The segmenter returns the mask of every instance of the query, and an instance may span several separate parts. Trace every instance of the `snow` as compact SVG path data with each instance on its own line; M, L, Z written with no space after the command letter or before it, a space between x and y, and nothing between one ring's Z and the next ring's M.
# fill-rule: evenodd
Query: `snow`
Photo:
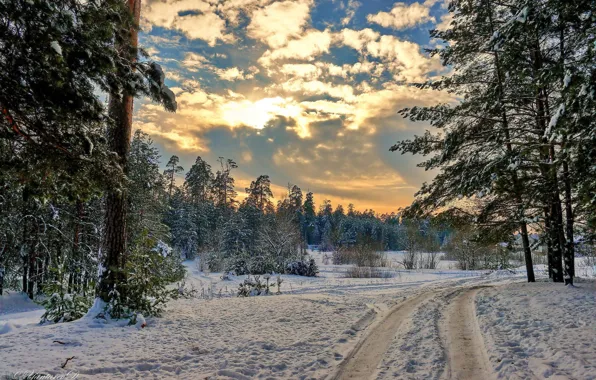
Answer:
M571 73L567 72L564 78L563 85L564 88L567 88L571 82Z
M137 314L136 319L137 323L136 321L135 327L138 329L141 329L146 327L147 325L146 321L143 315L141 314Z
M57 41L52 41L50 44L50 46L55 52L57 54L61 56L62 56L62 49L60 45Z
M24 326L39 323L41 318L45 311L43 307L30 300L26 294L18 292L5 292L4 296L0 296L0 335L11 333L16 331Z
M544 137L548 137L552 128L556 126L560 117L564 114L565 110L565 105L561 104L555 112L551 118L548 126L545 132Z
M525 283L513 284L502 288L484 289L476 300L477 313L491 362L500 378L573 378L596 379L596 289L596 282L579 282L575 287L566 287L556 284L545 282L531 284Z
M503 368L508 377L514 377L518 367L498 364L496 360L507 355L521 362L522 355L498 339L508 333L514 334L515 323L530 310L524 302L533 302L542 323L550 323L552 335L560 328L568 329L571 324L583 330L573 331L574 349L583 357L591 353L594 346L594 285L579 283L576 288L566 288L559 284L524 284L524 270L498 271L487 275L487 271L458 271L453 262L440 261L440 269L408 271L393 266L394 277L379 279L345 278L347 266L324 264L325 252L312 253L319 266L321 276L314 278L283 275L282 295L241 298L235 296L236 288L247 276L232 276L230 280L222 279L222 273L202 273L194 261L185 262L187 270L186 286L193 286L200 292L198 297L171 301L162 318L148 318L138 314L135 326L128 326L126 320L116 323L94 318L105 306L97 299L88 314L76 322L44 325L37 324L44 310L17 292L0 298L0 352L0 376L19 371L36 371L54 375L63 375L71 371L81 378L197 378L230 379L265 378L277 379L298 378L324 378L333 375L362 339L382 323L392 310L406 300L419 298L420 302L413 304L395 334L386 335L387 350L382 357L377 378L416 378L439 377L446 365L444 334L448 333L445 321L451 303L460 293L478 286L499 285L495 288L481 289L476 297L480 324L486 341L488 354L495 368ZM585 376L590 368L581 369L560 351L542 351L549 354L540 358L540 363L552 360L568 360L561 368ZM549 315L563 319L564 307L579 307L574 319L549 322ZM511 339L532 339L528 325ZM403 252L388 252L387 257L392 264L403 259ZM493 311L510 307L511 321L502 318ZM539 309L547 306L549 297L556 300L556 312ZM538 334L536 346L545 345L542 340L552 338ZM519 371L521 378L528 373L523 365ZM73 356L65 368L60 365Z
M528 15L529 11L528 7L526 6L518 13L516 17L516 21L521 23L525 23L527 20Z

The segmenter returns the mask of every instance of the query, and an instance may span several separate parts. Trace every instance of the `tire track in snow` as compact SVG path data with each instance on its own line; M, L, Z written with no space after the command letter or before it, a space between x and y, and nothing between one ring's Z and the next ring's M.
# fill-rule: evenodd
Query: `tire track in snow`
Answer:
M448 362L446 374L449 379L475 379L486 380L494 378L494 373L486 351L483 339L476 316L475 307L475 299L477 292L484 286L480 286L464 290L458 295L453 300L447 308L444 336L446 340L445 346L447 351Z
M331 378L335 380L354 379L366 379L370 378L377 372L377 368L383 357L398 331L401 324L417 307L417 306L437 293L433 292L426 292L404 301L392 308L386 316L374 326L370 331L354 348L349 356L343 361L338 370Z

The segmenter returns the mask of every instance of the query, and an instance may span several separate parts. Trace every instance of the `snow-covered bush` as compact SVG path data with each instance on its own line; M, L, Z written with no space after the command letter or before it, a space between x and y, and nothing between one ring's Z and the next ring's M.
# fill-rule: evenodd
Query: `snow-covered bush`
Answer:
M55 323L62 322L69 322L80 318L86 314L91 305L91 301L89 298L75 294L67 294L53 293L50 297L40 303L46 308L46 312L41 316L41 324L50 321Z
M178 296L178 289L167 289L166 285L182 280L186 272L180 260L179 256L167 250L159 249L158 242L145 231L131 250L127 258L124 275L125 281L117 288L112 291L106 311L111 318L130 318L139 313L148 316L157 316L161 314L168 300Z
M85 287L82 283L78 290L72 291L73 287L67 285L68 281L65 269L65 265L57 264L49 270L53 277L44 285L43 290L45 297L40 304L45 307L46 311L41 318L41 323L50 322L58 323L59 322L69 322L80 318L86 314L92 303L92 297L88 295L93 293L91 286Z
M250 273L248 263L249 258L243 254L238 256L233 256L226 260L225 269L226 272L232 272L236 275L244 275Z
M275 262L274 258L270 256L258 255L260 256L251 257L249 261L248 260L248 265L249 273L255 275L259 275L279 271Z
M178 285L177 290L177 294L172 298L196 298L198 295L198 289L195 288L194 285L187 286L185 281L182 281L182 283Z
M222 258L220 253L212 251L199 255L202 263L202 271L208 270L214 272L219 272L226 269L226 266Z
M248 276L239 286L237 297L244 297L266 295L270 294L269 283L268 284L269 277L264 277L267 283L263 283L260 278L260 276L253 276L255 277Z
M302 261L296 261L288 263L286 267L286 274L298 275L300 276L315 277L319 271L314 259L311 258L308 262Z

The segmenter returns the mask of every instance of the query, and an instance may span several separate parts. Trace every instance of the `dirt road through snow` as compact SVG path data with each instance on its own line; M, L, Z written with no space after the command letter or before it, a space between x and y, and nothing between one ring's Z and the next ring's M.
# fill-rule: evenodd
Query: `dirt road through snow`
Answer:
M401 324L417 307L420 304L434 295L434 292L426 292L408 299L397 305L377 324L373 326L371 331L359 342L352 352L344 361L339 368L333 379L367 379L372 377L377 370L377 367L387 349L398 332Z
M456 296L447 308L446 315L446 322L444 334L446 338L446 348L449 360L446 374L448 378L455 379L472 379L487 380L493 378L493 373L476 317L475 306L474 301L477 293L481 287L477 287L464 290Z
M438 290L426 292L409 298L397 305L377 323L371 326L371 330L356 346L350 355L345 359L332 379L373 379L379 374L380 364L388 354L388 349L393 341L404 342L415 328L411 322L412 318L419 318L420 314L430 316L429 310L433 308L442 316L439 328L441 334L435 333L436 339L443 341L444 353L443 365L445 370L435 373L442 378L457 379L475 379L488 380L494 378L493 373L476 317L474 301L477 293L482 287L467 288L447 292ZM418 354L406 349L397 349L394 345L393 354L402 356L401 362L419 362ZM390 370L394 376L408 378L412 375L394 367L393 370L383 367L385 371Z

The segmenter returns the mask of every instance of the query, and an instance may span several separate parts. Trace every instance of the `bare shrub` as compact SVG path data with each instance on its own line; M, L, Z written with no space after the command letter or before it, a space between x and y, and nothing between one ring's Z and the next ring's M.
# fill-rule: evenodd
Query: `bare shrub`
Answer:
M401 262L401 263L405 269L411 270L412 269L416 269L418 264L419 258L419 254L417 251L413 250L409 250L407 251L406 251Z
M403 219L400 228L400 232L398 240L405 253L400 263L404 268L409 270L416 269L436 269L440 258L440 241L437 229L430 224L427 220L409 219Z
M390 269L385 268L373 267L358 266L354 265L346 270L346 277L349 278L392 278L396 276L396 272Z
M436 251L430 251L432 252L427 252L421 255L421 257L419 263L419 267L423 269L436 269L440 260L441 253Z
M388 267L390 264L385 254L379 251L379 247L378 244L366 241L362 241L350 247L342 247L335 250L332 258L333 264L339 265L352 264L358 267Z

